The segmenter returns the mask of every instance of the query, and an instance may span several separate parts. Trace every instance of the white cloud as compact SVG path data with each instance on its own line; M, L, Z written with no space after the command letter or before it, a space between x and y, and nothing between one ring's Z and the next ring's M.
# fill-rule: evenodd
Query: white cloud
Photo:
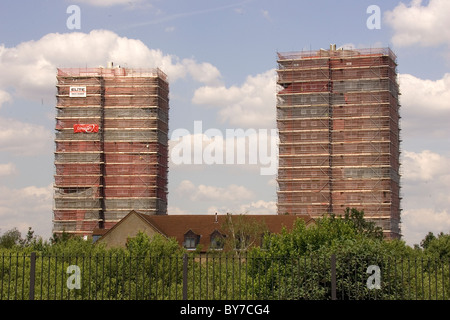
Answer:
M192 103L208 107L212 107L219 108L219 116L222 122L226 122L231 125L246 128L275 128L276 118L276 73L274 69L254 76L248 76L244 84L237 86L234 85L230 87L220 86L204 86L196 90L192 99Z
M271 201L257 200L259 201L254 201L250 203L241 205L240 210L240 212L252 214L277 214L277 205L275 201Z
M78 68L105 66L109 61L113 61L115 65L140 68L150 68L159 67L167 74L172 82L180 78L189 76L196 81L207 84L216 82L221 73L215 67L208 63L198 63L193 59L186 59L182 60L175 56L165 54L160 50L148 48L142 41L119 36L113 32L105 30L94 30L89 33L74 32L62 34L58 33L50 33L35 41L24 42L10 49L0 44L0 68L3 72L0 76L0 89L12 87L17 95L34 98L54 97L54 85L56 81L56 69L67 67L80 67Z
M182 63L185 67L191 76L198 81L207 84L220 84L219 80L221 76L220 71L216 67L209 63L198 63L192 59L182 59Z
M402 188L404 195L402 205L403 209L402 216L402 232L406 241L411 245L415 243L419 243L429 231L436 233L442 231L446 233L450 233L450 195L447 190L450 190L450 157L427 150L416 152L407 151L403 152L402 161L403 174L402 179Z
M274 187L278 186L278 183L276 178L273 178L271 179L267 182L268 187L269 186Z
M223 214L227 213L238 214L277 214L277 206L275 201L270 201L258 200L247 203L241 204L232 204L228 203L221 206L210 206L207 210L208 214L218 213Z
M179 194L185 195L194 193L196 189L195 185L190 181L188 180L184 180L180 182L176 190Z
M272 20L271 18L268 10L261 10L262 15L264 18L265 19L269 21L270 23Z
M429 150L403 150L401 159L402 181L402 233L408 244L412 245L420 242L428 232L450 232L450 196L448 192L450 188L450 156L442 152L448 152L448 148L431 150L432 146L421 146L421 148L429 148ZM409 74L399 74L401 111L402 118L401 123L403 140L409 144L409 148L417 147L413 142L419 139L428 143L432 142L437 146L446 144L450 135L450 126L447 125L450 118L450 74L445 74L442 78L437 80L421 79Z
M195 186L191 181L187 180L183 180L179 185L176 190L179 195L186 196L192 201L209 202L213 201L216 202L235 202L244 200L249 199L253 197L253 193L249 190L243 186L232 184L225 187L210 186L202 184Z
M0 152L8 152L16 155L27 156L43 154L48 154L52 152L53 138L51 131L42 126L23 122L17 120L4 118L0 117Z
M379 41L375 41L377 42L369 43L360 43L356 44L352 43L346 43L342 44L338 47L338 51L340 49L353 50L357 49L376 48L383 48L384 46L383 42Z
M176 206L168 206L168 207L167 211L169 215L172 214L185 214L189 213L185 210Z
M402 211L402 233L408 245L420 244L420 241L424 239L428 232L432 232L435 234L442 232L446 233L450 233L450 211L446 210L438 211L428 208L421 208L417 209L410 209Z
M405 135L410 138L416 135L421 137L440 138L447 138L450 134L450 127L447 120L450 119L450 73L446 73L441 79L435 80L421 79L409 74L399 74L399 80L400 90L402 94L400 97L402 121L401 125Z
M450 1L446 0L430 0L427 5L422 5L423 0L413 0L407 5L402 2L395 7L392 11L387 11L384 16L386 23L392 27L394 31L392 38L393 45L404 46L408 46L418 44L422 46L434 46L442 44L448 44L450 41L450 19L447 18L450 11Z
M450 168L448 165L450 162L450 156L440 154L426 150L419 152L404 151L402 155L402 189L406 196L404 198L405 209L430 208L434 208L439 211L444 210L450 211L450 195L447 190L450 190Z
M0 90L0 109L1 107L4 103L12 101L11 95L7 92L2 90Z
M402 94L401 99L402 103L407 107L407 110L414 110L415 112L430 113L435 116L437 112L450 112L450 73L445 73L442 79L435 80L421 79L409 74L399 74L398 79Z
M3 176L5 176L14 175L17 171L16 167L14 163L8 163L6 164L0 164L0 177Z
M221 214L229 213L240 214L277 214L277 206L275 201L254 200L255 194L244 186L240 185L232 184L222 187L201 184L197 185L189 180L182 180L174 191L177 199L186 199L196 203L196 208L206 207L206 211L202 211L201 213L213 214L217 212ZM177 207L170 212L176 212L187 213L184 210L180 211Z
M450 170L448 164L450 163L450 159L428 150L425 150L419 153L406 151L403 154L403 178L408 181L429 181L438 179L446 175L450 175Z
M30 186L18 189L11 189L5 186L0 186L0 230L2 233L13 228L17 228L24 236L30 226L34 230L36 235L42 236L45 240L51 236L52 222L52 185L45 187Z

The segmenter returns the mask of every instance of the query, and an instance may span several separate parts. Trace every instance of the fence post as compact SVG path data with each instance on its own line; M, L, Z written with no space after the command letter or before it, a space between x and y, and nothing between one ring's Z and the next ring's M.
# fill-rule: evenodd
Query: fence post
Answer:
M31 252L30 259L30 279L29 296L29 300L34 300L35 292L35 274L36 258L36 254L35 252Z
M336 300L337 299L336 296L336 256L337 255L333 254L331 256L331 298L332 300Z
M187 295L188 271L188 256L186 252L183 256L183 283L182 296L183 300L187 300Z

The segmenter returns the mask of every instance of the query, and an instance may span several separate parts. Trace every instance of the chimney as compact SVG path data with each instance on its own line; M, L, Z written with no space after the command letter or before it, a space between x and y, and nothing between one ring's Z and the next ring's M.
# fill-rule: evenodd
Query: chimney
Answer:
M214 223L218 223L217 211L215 214L215 219Z

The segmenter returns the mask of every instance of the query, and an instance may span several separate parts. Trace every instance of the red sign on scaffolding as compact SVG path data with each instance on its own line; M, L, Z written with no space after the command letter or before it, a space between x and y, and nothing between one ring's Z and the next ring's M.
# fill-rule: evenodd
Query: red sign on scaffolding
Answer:
M94 133L98 132L99 128L98 124L74 124L74 133Z

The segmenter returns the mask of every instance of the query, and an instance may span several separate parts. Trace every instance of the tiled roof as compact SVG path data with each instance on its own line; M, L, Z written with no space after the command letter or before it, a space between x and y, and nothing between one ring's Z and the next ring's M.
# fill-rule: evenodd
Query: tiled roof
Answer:
M260 222L267 227L267 231L271 233L280 233L283 227L290 231L297 219L302 219L307 225L315 221L308 215L278 215L274 214L270 215L222 215L200 214L166 215L147 215L136 211L132 211L110 229L98 229L94 230L93 235L111 235L118 226L126 221L128 216L135 214L139 216L143 222L148 224L156 231L169 238L175 238L179 245L183 246L185 239L185 234L190 231L199 237L199 244L202 250L206 250L210 247L211 235L216 231L226 235L227 231L225 224L227 217L231 217L232 221L238 218L242 218L248 221L255 221Z
M223 234L227 233L224 227L226 221L227 215L209 215L203 214L191 215L187 214L181 215L147 215L139 213L144 219L166 236L170 238L175 238L181 246L184 241L184 235L190 230L201 237L199 244L204 248L209 248L211 234L216 230ZM307 225L314 220L308 215L277 215L245 215L244 218L250 221L259 221L264 223L270 233L280 233L284 225L289 231L297 219L303 219ZM238 216L231 215L232 220Z

